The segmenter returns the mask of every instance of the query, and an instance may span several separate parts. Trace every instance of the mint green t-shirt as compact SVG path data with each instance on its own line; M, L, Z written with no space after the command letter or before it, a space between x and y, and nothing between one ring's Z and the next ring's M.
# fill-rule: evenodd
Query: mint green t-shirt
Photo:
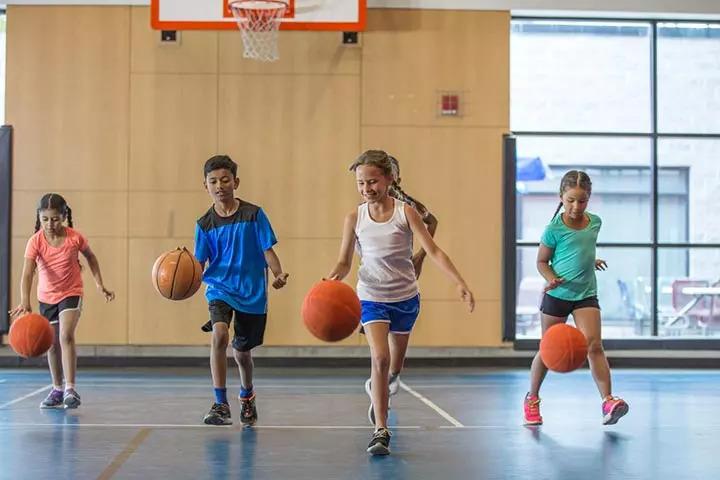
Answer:
M598 234L602 223L600 217L585 211L585 215L590 219L588 224L583 230L575 230L565 225L562 219L562 215L558 214L547 226L541 238L541 243L554 251L549 265L558 276L565 281L557 287L547 292L547 294L560 299L570 301L576 301L597 295L597 286L595 274L596 246Z

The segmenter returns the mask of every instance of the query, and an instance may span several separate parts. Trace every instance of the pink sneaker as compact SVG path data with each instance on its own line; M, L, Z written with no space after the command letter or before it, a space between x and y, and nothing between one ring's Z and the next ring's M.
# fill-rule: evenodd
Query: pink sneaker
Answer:
M629 405L622 399L618 397L608 396L603 402L602 406L603 420L603 425L609 425L616 424L621 417L628 413L629 409Z
M531 396L527 394L524 400L524 425L541 425L543 422L542 417L540 414L540 398L537 396Z

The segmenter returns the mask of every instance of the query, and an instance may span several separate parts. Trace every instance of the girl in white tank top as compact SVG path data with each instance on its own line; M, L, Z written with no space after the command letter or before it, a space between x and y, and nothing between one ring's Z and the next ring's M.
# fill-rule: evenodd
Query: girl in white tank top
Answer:
M418 290L415 271L412 260L413 236L405 214L405 203L391 198L394 203L392 216L386 222L377 222L371 218L368 202L361 204L357 210L357 221L355 227L356 249L362 260L358 274L357 292L360 300L380 302L398 302L410 299L418 295Z
M394 349L404 353L407 347L410 331L419 311L416 276L412 258L412 244L415 237L429 257L456 283L461 299L468 304L470 311L475 307L472 293L448 256L436 245L417 211L405 203L390 197L390 191L394 182L391 158L385 151L371 150L362 154L351 168L356 174L357 187L365 202L350 212L345 219L340 255L337 263L327 278L341 281L351 270L354 246L361 258L357 291L362 303L362 321L371 351L372 364L370 381L365 383L372 400L369 414L376 428L366 451L374 455L389 455L390 433L387 426L390 350L388 337L392 331Z

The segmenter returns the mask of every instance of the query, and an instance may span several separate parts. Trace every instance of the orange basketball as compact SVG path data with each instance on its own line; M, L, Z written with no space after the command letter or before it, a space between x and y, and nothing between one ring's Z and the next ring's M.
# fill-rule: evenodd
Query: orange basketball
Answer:
M578 329L566 324L557 324L548 329L543 336L540 343L540 353L543 363L551 370L564 373L572 371L580 367L585 361L588 351L588 346L585 336Z
M189 298L199 289L202 279L202 267L193 255L185 248L178 247L174 250L165 253L160 256L153 265L152 274L152 281L155 288L163 297L173 300L183 300Z
M316 337L321 340L331 342L339 341L351 335L355 330L360 322L361 308L360 302L354 290L348 285L340 281L330 280L325 280L315 284L305 297L301 312L305 326Z
M26 358L40 356L47 352L51 347L53 343L55 335L55 330L46 318L39 314L35 313L29 313L13 321L9 330L9 343L13 350L19 355Z

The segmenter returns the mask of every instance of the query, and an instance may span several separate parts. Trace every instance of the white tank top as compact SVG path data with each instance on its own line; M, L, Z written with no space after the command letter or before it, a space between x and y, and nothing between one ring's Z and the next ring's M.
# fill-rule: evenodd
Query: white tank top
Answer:
M394 199L394 213L388 221L380 223L371 219L367 202L358 206L358 216L355 228L356 240L356 248L361 258L361 262L358 274L357 294L361 300L380 302L398 302L410 299L419 294L412 260L413 236L404 211L405 203Z

